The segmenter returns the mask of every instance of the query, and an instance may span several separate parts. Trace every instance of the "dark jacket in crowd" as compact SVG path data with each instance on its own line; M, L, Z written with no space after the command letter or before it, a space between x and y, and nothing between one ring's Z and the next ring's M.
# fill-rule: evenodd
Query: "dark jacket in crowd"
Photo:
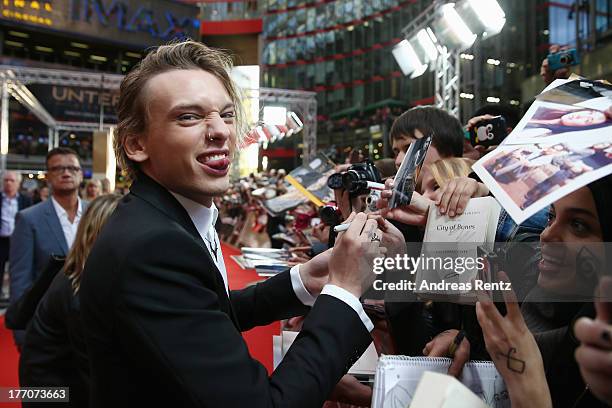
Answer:
M67 407L87 407L89 390L89 365L80 317L79 306L79 298L73 294L71 283L64 273L59 272L56 276L38 306L31 322L27 329L19 363L19 377L21 387L69 387L69 394L70 402L61 405ZM32 403L23 403L24 407L41 405Z

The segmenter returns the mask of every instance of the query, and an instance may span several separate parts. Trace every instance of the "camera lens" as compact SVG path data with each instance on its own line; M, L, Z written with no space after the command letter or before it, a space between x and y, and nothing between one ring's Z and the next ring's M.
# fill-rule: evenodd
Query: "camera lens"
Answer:
M349 171L342 175L342 184L344 188L348 191L352 193L359 189L359 185L360 175L357 171L353 170L349 170Z
M330 175L327 181L327 184L330 189L335 190L343 188L343 178L341 173L333 173L335 174Z

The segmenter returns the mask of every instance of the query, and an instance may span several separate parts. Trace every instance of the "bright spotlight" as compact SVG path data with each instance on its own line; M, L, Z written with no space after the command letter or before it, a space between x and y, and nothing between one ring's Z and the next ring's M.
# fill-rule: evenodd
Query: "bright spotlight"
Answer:
M413 79L422 75L425 73L428 67L428 65L424 64L420 66L420 67L413 71L411 75L410 76L411 79Z
M414 38L409 41L411 46L412 46L420 60L424 63L427 63L435 61L439 54L436 46L433 39L437 40L435 36L431 37L426 29L421 29ZM433 32L430 34L433 35Z
M477 33L482 33L484 37L494 35L500 32L505 24L506 20L504 12L496 0L467 0L462 3L459 12L471 30Z
M473 44L477 37L470 29L459 15L456 10L453 3L447 3L438 9L438 17L433 22L434 31L441 44L447 46L448 48L461 50L469 48Z
M421 73L426 70L427 66L422 63L411 44L405 39L404 39L393 47L392 52L393 55L404 75L408 75L416 71L422 71ZM425 67L423 70L423 66Z
M286 125L286 120L287 110L285 107L275 106L265 106L263 109L263 119L264 123L271 125Z
M289 128L293 129L294 133L297 133L303 129L303 123L295 112L291 111L290 110L287 114L287 122L289 126Z

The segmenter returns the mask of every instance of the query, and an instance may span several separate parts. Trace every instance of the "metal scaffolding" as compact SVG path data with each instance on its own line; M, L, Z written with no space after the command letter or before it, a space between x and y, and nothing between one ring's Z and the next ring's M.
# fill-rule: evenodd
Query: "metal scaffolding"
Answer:
M440 47L440 51L434 65L433 66L435 70L435 106L445 110L459 119L459 96L460 64L459 51L455 50L449 50L445 47ZM413 38L422 29L430 25L436 17L436 10L446 2L441 0L435 0L427 7L409 24L402 29L402 33L406 39Z
M316 118L317 112L317 108L316 93L314 92L269 88L259 88L259 95L261 107L272 104L280 104L297 113L302 119L304 125L303 134L303 163L307 163L316 157L317 141L317 122Z
M26 86L32 84L47 84L90 88L106 91L119 89L123 76L119 75L39 68L21 67L0 65L0 85L2 90L0 112L0 139L2 150L0 157L0 170L6 169L6 156L8 152L9 129L8 125L9 95L12 96L30 111L49 128L49 150L59 145L59 131L91 131L109 129L115 125L103 123L103 111L99 123L83 122L64 122L55 120L52 116ZM267 88L261 88L257 90L246 90L247 97L257 99L262 106L270 104L281 104L301 116L304 124L303 137L303 161L307 164L316 154L316 93L312 92Z
M459 51L450 51L444 48L444 55L441 54L436 61L435 84L435 103L436 107L443 109L455 117L460 118L459 103L459 94L460 62Z

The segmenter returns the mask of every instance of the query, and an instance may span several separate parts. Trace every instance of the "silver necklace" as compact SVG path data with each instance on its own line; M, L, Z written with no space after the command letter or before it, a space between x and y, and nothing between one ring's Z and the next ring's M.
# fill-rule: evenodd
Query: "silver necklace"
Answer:
M211 241L206 237L203 238L208 242L210 251L211 251L214 256L215 260L215 262L218 262L217 256L218 246L216 239L215 240L213 235L213 241Z

